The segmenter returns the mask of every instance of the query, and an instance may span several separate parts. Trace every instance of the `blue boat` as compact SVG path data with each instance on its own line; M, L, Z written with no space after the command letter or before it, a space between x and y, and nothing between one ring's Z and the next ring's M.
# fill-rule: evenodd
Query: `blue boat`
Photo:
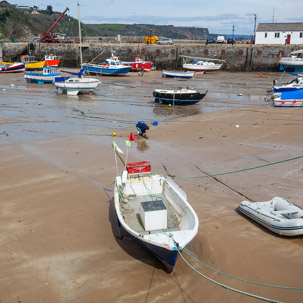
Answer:
M290 91L283 91L280 93L276 93L274 99L274 106L279 107L302 107L303 105L303 89L296 89L298 90Z
M83 63L82 66L83 71L90 74L98 75L102 75L119 76L126 75L132 68L131 66L127 66L122 64L118 57L112 54L111 58L105 60L107 61L103 63L95 63L97 64L91 63Z
M142 162L127 163L126 170L122 172L122 176L117 176L115 181L114 196L114 204L118 220L119 233L119 237L122 238L122 227L127 234L131 235L141 245L162 262L168 272L173 272L179 254L184 247L194 238L198 231L199 222L196 213L187 201L186 193L173 181L169 177L165 177L158 174L151 174L150 164L147 160Z
M42 84L47 83L51 83L56 79L54 78L60 76L60 73L59 72L58 74L55 67L43 67L43 69L42 73L28 72L24 73L24 77L27 81L28 82Z
M297 76L296 77L296 78L289 82L285 84L280 85L276 85L276 81L274 80L273 90L274 92L275 93L289 91L295 91L303 88L303 75L301 74L289 72L286 71L285 73L293 75Z

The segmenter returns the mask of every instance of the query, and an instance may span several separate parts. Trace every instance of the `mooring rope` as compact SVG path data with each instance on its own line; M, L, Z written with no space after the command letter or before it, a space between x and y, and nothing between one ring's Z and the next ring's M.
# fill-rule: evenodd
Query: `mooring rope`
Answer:
M180 177L173 176L170 178L177 179L193 179L197 178L214 177L224 175L241 172L255 169L262 168L268 166L274 165L290 161L298 159L303 158L303 155L299 156L287 159L269 163L261 165L248 168L241 169L228 172L213 174L209 174L201 176Z
M269 287L284 289L297 290L303 290L303 288L298 287L294 287L280 286L268 284L256 282L251 281L240 278L227 274L216 269L215 269L199 260L190 254L187 250L183 248L182 251L184 251L188 256L196 261L202 265L216 272L229 277L235 279L252 284L264 286Z
M206 279L228 290L231 290L238 293L255 298L261 300L274 303L281 303L281 301L279 301L268 298L263 297L246 292L233 288L221 283L210 278L203 274L192 266L182 255L179 249L177 247L177 250L182 259L184 260L187 265L197 273Z

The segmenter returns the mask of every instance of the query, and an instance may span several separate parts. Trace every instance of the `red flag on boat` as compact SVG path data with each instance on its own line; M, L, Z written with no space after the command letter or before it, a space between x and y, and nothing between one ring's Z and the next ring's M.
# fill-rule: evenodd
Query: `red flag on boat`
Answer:
M131 132L129 137L129 141L135 141L135 139L136 139L134 134L132 133L134 132Z

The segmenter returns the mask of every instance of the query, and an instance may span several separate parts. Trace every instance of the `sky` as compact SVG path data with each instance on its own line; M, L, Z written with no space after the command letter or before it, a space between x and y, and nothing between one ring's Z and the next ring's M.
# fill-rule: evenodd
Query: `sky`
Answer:
M254 33L255 19L256 14L256 26L261 23L303 22L303 0L210 0L114 0L67 0L63 1L55 0L51 1L35 0L18 0L13 2L6 0L12 4L31 6L36 6L40 9L46 9L47 5L51 5L54 11L63 12L67 6L70 10L67 14L78 19L78 9L77 4L80 3L80 16L81 22L88 24L116 23L129 24L145 24L166 25L199 27L208 28L209 33L230 35L234 32L235 35L251 35Z

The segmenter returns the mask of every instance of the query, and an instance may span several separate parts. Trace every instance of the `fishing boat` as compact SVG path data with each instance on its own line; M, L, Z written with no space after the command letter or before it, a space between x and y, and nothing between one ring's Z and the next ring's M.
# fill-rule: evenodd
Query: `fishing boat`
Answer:
M195 212L188 202L186 194L171 178L156 174L152 174L149 161L144 161L133 163L127 163L126 167L121 176L117 176L115 180L114 195L114 204L118 220L119 232L120 238L122 233L120 227L137 240L140 244L161 261L169 272L173 271L179 254L178 250L183 249L197 234L199 222Z
M193 71L202 73L214 71L218 71L222 66L224 64L220 63L216 63L209 61L203 61L196 59L191 63L184 63L183 65L183 69L186 71Z
M273 96L273 102L275 107L302 107L303 105L303 88L299 89L290 91L283 91L280 93L274 93Z
M238 207L238 210L245 215L272 231L280 235L289 236L297 236L303 234L303 210L282 198L278 197L274 197L273 199L268 201L262 202L256 202L242 201Z
M42 70L44 66L57 67L58 67L59 63L60 63L61 57L57 56L53 55L55 54L51 54L49 55L45 55L43 59L43 60L40 61L36 59L36 56L28 55L21 56L21 63L22 61L25 65L26 70Z
M21 57L21 63L22 61L25 65L26 70L42 70L45 64L45 60L39 61L36 58L36 56L28 55L24 55L22 56Z
M61 57L59 56L57 56L53 54L48 54L50 55L45 55L44 60L45 62L44 66L47 67L58 67L59 63L60 65Z
M294 51L290 53L290 57L284 57L279 60L280 68L280 70L285 70L293 72L303 72L303 49L295 51Z
M182 78L189 79L193 77L195 73L194 71L173 71L163 70L162 77L177 78Z
M86 72L90 74L102 75L119 76L123 76L127 74L132 68L131 66L127 66L122 64L119 58L113 54L112 55L112 56L103 63L83 63L82 65L82 69Z
M67 93L67 95L77 95L80 93L90 93L94 91L101 82L100 80L94 78L86 77L83 76L83 70L79 70L81 71L78 73L71 72L67 71L61 71L75 76L76 77L65 77L61 76L59 77L55 77L53 84L56 88L58 93L60 94Z
M135 62L124 62L126 61L121 62L122 64L126 66L130 66L132 67L130 71L132 72L141 71L143 67L144 72L149 72L153 66L153 63L150 61L143 61L140 57L136 57L135 60Z
M1 62L0 67L0 73L16 73L23 72L25 71L25 67L24 63L18 62L14 63L6 62Z
M51 83L56 79L54 78L60 76L60 73L57 73L56 67L43 67L43 69L42 73L32 72L27 72L24 74L24 78L28 81L27 82L42 84L47 83Z
M176 90L170 90L156 89L153 91L153 95L155 98L155 102L158 103L166 104L179 105L192 105L197 103L205 97L207 93L207 91L204 93L199 92L188 87L189 88L184 88Z

